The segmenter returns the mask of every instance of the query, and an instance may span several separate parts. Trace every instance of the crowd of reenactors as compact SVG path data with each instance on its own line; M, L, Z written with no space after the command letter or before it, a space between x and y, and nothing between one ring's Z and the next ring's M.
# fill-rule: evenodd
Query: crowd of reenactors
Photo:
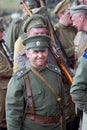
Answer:
M18 16L10 22L8 27L5 28L3 20L3 17L0 17L0 130L62 130L87 130L87 95L86 69L87 59L87 0L78 0L74 1L70 0L64 0L60 1L54 0L20 0L19 2L22 7L22 16Z

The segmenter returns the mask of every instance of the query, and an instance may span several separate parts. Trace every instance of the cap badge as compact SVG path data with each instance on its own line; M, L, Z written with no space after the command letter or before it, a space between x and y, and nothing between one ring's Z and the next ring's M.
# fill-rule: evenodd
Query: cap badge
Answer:
M37 41L36 44L38 46L40 46L40 41Z

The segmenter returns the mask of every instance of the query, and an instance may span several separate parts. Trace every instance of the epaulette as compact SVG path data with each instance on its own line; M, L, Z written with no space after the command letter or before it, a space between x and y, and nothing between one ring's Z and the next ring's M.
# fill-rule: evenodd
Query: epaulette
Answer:
M47 64L47 68L50 70L55 72L61 74L61 71L59 67L55 65L49 64Z
M14 72L13 77L15 77L17 79L21 78L22 76L28 72L29 72L30 69L26 69L25 67L19 70L15 73Z
M87 49L83 54L82 56L87 59Z

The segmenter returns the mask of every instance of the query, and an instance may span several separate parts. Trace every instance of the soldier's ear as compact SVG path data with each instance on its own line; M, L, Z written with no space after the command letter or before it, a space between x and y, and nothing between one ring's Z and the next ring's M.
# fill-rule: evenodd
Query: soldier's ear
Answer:
M30 54L29 53L29 48L28 51L27 49L25 53L28 58L29 58Z

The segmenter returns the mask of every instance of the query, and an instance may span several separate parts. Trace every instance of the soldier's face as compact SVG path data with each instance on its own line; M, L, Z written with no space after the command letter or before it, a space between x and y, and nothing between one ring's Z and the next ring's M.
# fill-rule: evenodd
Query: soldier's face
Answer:
M72 18L71 20L70 10L68 9L67 8L61 16L61 17L59 18L63 20L65 25L67 26L71 24L72 24Z
M31 49L27 50L26 54L29 59L31 65L37 68L42 68L46 65L48 57L48 48L44 49L46 50L35 50Z
M33 36L41 34L46 34L47 32L46 28L31 28L29 32L27 32L27 36Z
M76 13L75 15L74 13L72 17L73 25L74 26L76 27L78 31L83 31L84 21L84 15L81 13Z

